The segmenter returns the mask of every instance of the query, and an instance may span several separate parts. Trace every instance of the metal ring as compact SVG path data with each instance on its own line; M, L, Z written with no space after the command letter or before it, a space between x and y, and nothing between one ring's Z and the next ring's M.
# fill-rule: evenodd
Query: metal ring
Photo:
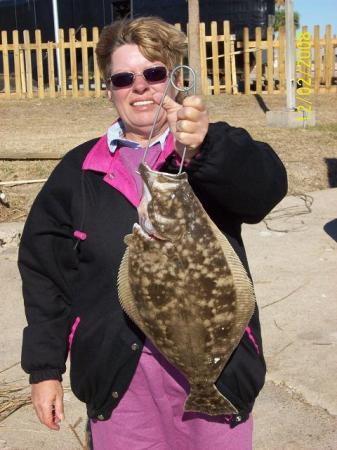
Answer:
M195 95L196 91L196 75L194 70L190 67L186 65L177 65L172 71L170 77L170 82L173 87L177 90L181 92L187 92L191 90L193 90L193 94ZM186 86L181 87L176 85L175 80L175 75L177 71L182 69L187 69L192 75L189 86L184 87Z

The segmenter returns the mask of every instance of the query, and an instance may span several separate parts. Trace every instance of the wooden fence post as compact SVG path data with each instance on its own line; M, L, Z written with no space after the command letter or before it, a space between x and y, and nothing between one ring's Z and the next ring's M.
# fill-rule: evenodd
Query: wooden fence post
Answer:
M9 65L8 44L7 31L2 31L1 34L2 43L3 51L2 49L3 62L4 80L4 84L5 98L10 98L10 80Z
M88 54L87 33L87 29L85 28L81 28L81 46L82 68L82 73L83 89L83 93L84 97L88 97L89 95L89 80L88 59Z
M69 32L69 36L70 58L71 71L72 89L72 97L78 97L78 93L77 74L77 67L76 52L75 33L75 29L70 27Z
M278 37L279 41L278 60L279 82L279 89L281 94L285 94L285 28L280 26L279 31L279 35Z
M315 93L319 93L320 88L321 72L321 61L320 38L320 27L321 26L317 25L314 28L314 89Z
M258 94L262 94L262 59L261 38L261 27L256 27L255 30L256 53L256 93Z
M16 97L21 99L22 95L21 81L20 60L19 46L18 31L14 30L12 34L13 38L14 60L15 81Z
M41 36L41 31L39 30L35 30L36 53L37 67L38 89L38 97L42 99L43 97L44 99L44 84L43 63L42 47Z
M48 42L48 50L47 48L48 56L48 71L49 91L49 95L51 98L55 98L55 82L54 61L54 46L53 42Z
M24 30L23 35L24 39L25 57L25 69L26 75L27 97L29 98L33 98L33 82L32 69L31 52L30 35L28 30Z
M201 86L202 94L205 95L209 95L208 87L207 66L206 43L205 34L206 36L205 29L205 23L200 23L199 27L200 39L200 49L201 71Z
M218 45L217 22L212 20L211 25L211 34L212 56L212 60L213 78L213 82L214 94L216 95L220 94L220 85L219 80L220 76L219 71L219 62Z
M333 57L332 35L332 32L331 25L327 25L326 27L325 36L325 62L324 66L325 80L325 87L328 92L331 88L332 70L334 64Z
M100 97L101 91L101 80L100 73L97 61L97 59L95 51L96 46L99 39L99 32L97 27L93 27L93 46L94 52L93 50L94 56L94 74L95 92L95 96L96 98Z
M273 69L273 59L274 61L273 54L273 28L268 26L267 31L267 80L268 86L267 86L269 95L270 94L272 94L274 90Z
M250 28L246 27L243 30L243 50L244 72L244 93L246 94L250 94L250 65L249 44L249 29Z
M231 73L231 42L230 29L230 25L229 21L225 21L223 22L224 32L224 59L225 81L225 90L226 94L230 94L232 92Z
M59 29L59 43L60 63L61 71L60 69L61 75L61 79L58 84L61 86L61 95L64 97L68 96L67 95L67 84L66 67L65 56L64 35L64 31L63 29Z

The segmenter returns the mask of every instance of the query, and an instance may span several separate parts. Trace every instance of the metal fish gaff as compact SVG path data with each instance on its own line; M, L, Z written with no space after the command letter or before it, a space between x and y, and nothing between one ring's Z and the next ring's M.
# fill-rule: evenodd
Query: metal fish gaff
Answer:
M144 185L144 194L139 208L140 224L134 225L132 234L125 236L127 248L119 270L118 283L119 297L123 309L160 351L189 380L190 392L185 404L185 411L195 411L213 415L238 413L236 407L218 391L215 384L232 353L237 346L254 311L255 298L252 284L241 262L226 238L211 220L189 185L186 172L175 175L154 171L142 163L139 169Z

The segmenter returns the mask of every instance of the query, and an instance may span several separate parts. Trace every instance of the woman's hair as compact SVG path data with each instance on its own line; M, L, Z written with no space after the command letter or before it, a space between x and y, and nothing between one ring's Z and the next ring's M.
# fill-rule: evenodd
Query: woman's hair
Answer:
M186 54L187 46L185 34L161 19L156 17L141 17L134 19L126 19L117 21L103 28L98 42L96 48L96 52L98 64L102 77L106 80L110 79L111 71L111 54L119 47L126 44L136 44L139 48L142 55L150 61L159 61L166 65L169 70L173 69L175 65L179 64L181 60Z

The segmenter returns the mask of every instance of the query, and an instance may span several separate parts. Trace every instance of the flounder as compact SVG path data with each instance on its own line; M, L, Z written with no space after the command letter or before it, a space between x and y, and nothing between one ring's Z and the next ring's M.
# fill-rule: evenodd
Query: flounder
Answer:
M153 171L141 163L139 170L144 183L144 194L138 210L140 223L134 225L132 234L125 237L127 248L119 270L118 282L119 298L123 309L160 351L189 380L190 392L185 404L185 411L194 411L214 415L238 413L236 407L220 393L214 384L240 340L255 308L255 298L252 284L241 262L226 238L211 220L190 187L185 173L174 175Z

